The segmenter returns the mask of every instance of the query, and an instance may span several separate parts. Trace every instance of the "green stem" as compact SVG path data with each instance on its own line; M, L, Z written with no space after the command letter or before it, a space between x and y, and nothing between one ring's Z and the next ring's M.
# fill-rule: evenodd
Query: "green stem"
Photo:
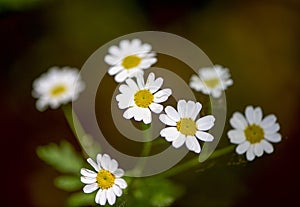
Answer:
M196 158L189 160L189 161L182 164L173 168L168 171L165 172L158 175L156 176L158 177L162 177L162 178L166 177L170 177L182 172L198 165L199 165L199 159L197 156ZM214 151L210 157L206 160L214 159L230 152L234 149L234 145L230 145L230 146Z
M77 139L85 153L90 157L95 157L96 153L100 151L100 147L96 144L94 142L92 138L88 135L87 135L78 118L72 108L70 104L69 104L62 106L62 108L63 111L67 121L73 133Z

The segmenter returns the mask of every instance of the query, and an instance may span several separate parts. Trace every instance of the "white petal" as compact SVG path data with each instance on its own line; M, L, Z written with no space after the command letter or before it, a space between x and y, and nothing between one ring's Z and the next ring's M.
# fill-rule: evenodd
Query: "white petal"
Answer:
M253 151L255 150L253 149L254 147L252 144L248 149L246 153L246 157L248 161L250 161L254 160L255 156Z
M137 74L136 78L137 84L139 89L144 89L144 85L145 86L143 74L139 74L141 73Z
M105 153L102 157L101 162L101 166L104 168L102 169L109 170L109 167L111 160L110 156L106 154Z
M246 120L242 114L238 112L235 112L230 120L230 122L231 126L237 129L239 129L244 130L246 127L248 125Z
M256 143L254 146L254 154L258 157L262 156L263 154L263 148L260 143Z
M196 106L195 102L191 101L188 101L186 105L186 117L190 118L194 116L195 116L194 111L196 107Z
M163 106L161 104L153 103L148 107L152 110L150 111L152 111L157 114L161 113L163 109Z
M145 86L148 87L149 85L150 84L154 82L155 78L155 74L152 72L148 75Z
M92 183L94 184L85 185L83 189L84 193L90 193L94 191L99 188L97 183Z
M247 140L246 142L242 142L244 143L238 145L236 149L236 153L241 154L245 153L248 149L250 146L250 144Z
M110 68L109 67L108 74L110 75L114 75L120 72L123 68L123 67L119 65L115 65L117 66L114 66Z
M126 80L129 76L128 72L126 70L122 70L121 72L117 74L114 78L116 82L120 83Z
M206 115L208 116L205 116L197 120L196 125L197 123L197 129L200 130L206 131L207 130L211 129L214 125L215 120L214 116L210 115Z
M90 158L88 158L87 161L95 170L97 173L100 169L100 168L96 162L95 162Z
M117 170L118 166L118 162L114 159L113 158L109 164L109 169L107 169L111 172L113 172Z
M172 142L173 147L177 148L181 147L184 143L186 139L184 135L180 134L177 139Z
M273 144L271 144L267 141L266 140L262 140L261 143L263 148L265 152L269 154L273 152L274 150L273 146L271 145Z
M281 134L277 133L272 133L274 134L265 134L265 139L266 139L271 142L276 143L281 141Z
M109 47L108 52L113 55L116 56L120 56L121 54L121 52L117 46L113 45L114 46Z
M97 172L96 174L95 172L88 169L82 168L80 171L81 175L86 176L91 178L95 178L97 176Z
M120 187L116 185L112 185L114 186L111 188L113 188L113 192L114 192L116 196L120 197L122 195L122 191Z
M118 59L120 58L117 58L111 55L107 55L104 57L104 61L108 64L110 65L114 65L118 64L119 60Z
M123 117L126 119L130 119L133 118L135 113L136 109L134 106L133 108L129 108L123 113Z
M177 109L180 116L181 117L186 117L186 106L187 104L185 100L179 100L177 104Z
M240 144L246 140L246 138L244 132L239 130L229 130L227 134L229 138L231 143L236 144Z
M115 180L115 184L119 186L121 189L125 189L127 186L127 184L125 180L121 178L116 178Z
M195 135L196 135L197 138L203 141L208 142L212 141L214 139L213 135L210 134L206 132L201 131L197 131Z
M159 117L160 121L165 124L171 126L176 126L176 122L174 121L165 114L161 114Z
M115 203L116 199L116 195L114 193L112 188L109 188L106 192L106 196L109 204L112 205Z
M254 111L254 118L253 116L254 120L254 123L259 124L260 124L260 123L262 120L262 111L260 107L256 107Z
M101 154L97 154L96 159L98 166L102 165L101 164L102 155Z
M124 174L124 170L119 168L112 173L118 178L122 177Z
M159 103L161 103L167 100L172 93L172 90L170 89L165 89L161 90L154 94L154 102Z
M215 89L212 89L212 93L211 93L214 98L218 98L222 95L222 91L217 88L213 88Z
M134 91L138 91L139 89L135 81L130 78L131 79L126 79L126 81L125 81L128 86Z
M95 197L95 202L98 204L100 204L100 195L103 190L101 189L99 189Z
M277 123L267 128L264 128L264 132L267 134L272 134L277 132L280 128L279 124Z
M178 122L180 119L180 117L177 111L171 106L167 106L165 109L165 111L168 117L172 119L173 121Z
M143 108L143 122L146 124L150 124L152 120L152 118L151 111L147 108Z
M198 115L199 114L202 107L202 105L198 102L196 102L193 116L191 117L194 121Z
M160 89L163 83L163 79L162 78L158 78L152 82L149 82L148 86L146 87L151 91L149 92L154 93Z
M272 114L267 116L262 120L261 125L263 128L268 128L275 124L275 123L277 119L275 115Z
M160 133L161 136L166 138L166 140L170 142L173 141L179 137L180 133L176 128L177 127L169 127L162 129Z
M185 143L186 143L187 148L191 151L194 151L196 153L200 153L201 150L199 142L198 142L194 136L188 136Z
M245 110L246 117L249 124L253 124L254 122L254 110L252 106L247 106Z
M100 191L99 195L100 193L99 198L99 203L97 204L104 205L105 205L107 199L106 196L106 191L108 190L104 190Z
M96 182L96 180L97 182L96 177L91 177L81 176L80 179L82 183L87 184L91 184ZM97 174L96 175L97 177Z

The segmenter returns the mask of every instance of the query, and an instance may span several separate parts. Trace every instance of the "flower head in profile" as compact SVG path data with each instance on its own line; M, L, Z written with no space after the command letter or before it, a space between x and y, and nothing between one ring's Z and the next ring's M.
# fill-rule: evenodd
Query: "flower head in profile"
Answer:
M280 128L279 124L276 122L276 118L274 114L269 115L264 118L260 107L253 108L252 106L247 106L245 110L245 118L240 112L235 112L230 120L230 124L234 129L228 131L228 136L232 144L237 144L236 151L238 154L242 154L246 153L246 157L248 161L254 160L255 156L259 157L263 155L264 152L268 153L272 153L274 149L270 142L276 143L281 141L281 136L278 132Z
M233 83L232 79L230 78L230 74L228 69L223 67L219 65L215 65L214 67L210 67L200 68L198 72L198 75L192 75L191 79L190 80L190 87L197 91L201 91L205 94L211 95L215 98L219 98L224 90L226 90L229 85L230 87Z
M150 68L157 60L155 56L156 54L150 50L152 50L151 45L146 43L142 44L141 40L137 39L133 39L132 41L128 40L122 40L119 45L119 47L115 46L111 46L108 51L110 53L104 57L105 62L111 66L108 71L109 75L115 75L115 81L120 83L124 81L128 78L134 77L138 74L143 74L143 70Z
M55 67L51 67L48 72L43 74L33 82L33 89L32 93L33 97L38 98L36 105L37 109L41 111L45 110L48 106L54 109L58 108L61 105L77 99L79 95L79 93L83 91L86 85L83 83L79 74L79 70L75 68L65 67L61 68Z
M125 180L121 178L124 174L124 171L118 167L118 162L115 160L110 158L110 156L106 154L98 154L96 158L96 162L90 158L87 159L88 163L93 167L96 172L88 169L82 168L80 172L81 172L81 180L85 185L83 189L84 193L89 193L93 192L98 189L100 190L96 193L95 202L101 205L105 205L107 201L112 206L116 201L116 197L120 197L122 194L122 189L124 189L128 186Z
M211 142L214 138L212 135L204 131L211 129L214 125L215 118L211 115L204 116L196 120L196 119L200 112L202 105L198 102L179 100L177 104L177 111L171 106L167 106L165 109L166 114L162 114L158 117L163 123L169 126L161 130L160 135L165 138L168 142L172 142L173 147L178 148L182 146L185 142L187 148L191 151L193 151L196 153L200 153L201 149L200 145L197 139L206 142Z
M151 123L152 119L151 111L158 114L163 110L163 106L159 103L165 102L172 93L172 90L168 88L166 89L159 90L163 83L163 79L159 77L159 78L155 79L154 73L150 73L145 84L144 78L141 74L136 77L136 82L132 79L127 79L125 84L123 84L118 88L121 93L116 96L117 102L118 100L118 105L120 109L128 109L123 113L124 118L129 119L133 118L137 121L142 121L146 124Z

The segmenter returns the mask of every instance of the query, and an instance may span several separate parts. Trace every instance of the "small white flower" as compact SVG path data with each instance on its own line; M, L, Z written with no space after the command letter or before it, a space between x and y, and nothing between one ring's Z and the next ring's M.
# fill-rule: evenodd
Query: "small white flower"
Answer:
M230 120L230 124L234 129L229 131L227 133L231 143L239 145L236 148L236 153L241 154L246 153L246 157L248 161L252 161L256 156L258 157L262 156L264 151L269 154L273 152L273 147L270 142L276 143L281 141L281 136L278 132L280 128L279 124L276 122L276 118L274 114L269 115L264 118L260 107L253 108L252 106L247 106L245 110L245 118L240 112L235 112Z
M80 92L84 91L85 85L81 79L79 74L79 70L75 68L65 67L61 68L55 67L51 67L48 72L43 74L33 82L33 89L32 93L33 97L38 98L36 105L37 109L41 111L45 110L47 107L47 105L54 109L58 108L61 104L65 104L78 98Z
M190 80L190 87L196 90L197 91L201 91L205 94L211 95L215 98L219 98L224 90L226 90L228 86L232 85L233 83L232 79L230 79L230 74L228 69L223 67L219 65L216 65L212 68L208 67L204 68L200 68L198 72L198 75L192 75L191 79Z
M168 142L172 142L173 147L178 148L182 146L185 142L187 148L191 151L198 153L200 153L201 149L200 145L196 138L197 138L205 142L211 142L214 138L212 135L204 131L211 129L214 125L215 120L214 116L210 115L205 116L195 121L202 107L202 105L198 102L179 100L177 104L177 111L171 106L167 106L165 109L166 114L162 114L158 117L163 123L170 126L165 128L161 130L160 135L165 138Z
M126 84L123 84L118 88L121 93L116 96L116 100L118 101L118 105L120 109L128 109L123 113L124 118L129 119L133 118L137 121L142 121L146 124L151 123L152 119L151 111L158 114L163 110L163 106L159 103L165 102L172 93L172 89L165 89L159 90L163 83L163 79L159 77L159 78L155 79L154 73L150 73L147 79L146 83L144 83L144 79L142 75L139 75L136 77L137 83L131 79L126 79Z
M118 167L118 163L115 159L111 159L109 155L105 154L104 155L98 154L96 158L97 163L90 158L87 159L88 163L93 167L96 172L88 169L82 168L80 172L82 176L80 181L86 184L83 189L84 193L89 193L93 192L98 189L99 189L97 193L95 198L95 202L101 205L105 205L107 200L110 205L114 204L116 200L116 196L119 197L122 195L122 189L124 189L128 186L125 180L121 178L124 174L124 171Z
M141 40L137 39L133 39L131 42L128 40L122 40L119 45L119 47L115 46L111 46L108 51L110 53L104 57L105 62L111 66L108 71L109 75L115 75L115 81L120 83L127 79L135 76L138 74L143 74L143 70L151 67L157 60L155 57L155 53L151 51L152 48L150 44L142 44Z

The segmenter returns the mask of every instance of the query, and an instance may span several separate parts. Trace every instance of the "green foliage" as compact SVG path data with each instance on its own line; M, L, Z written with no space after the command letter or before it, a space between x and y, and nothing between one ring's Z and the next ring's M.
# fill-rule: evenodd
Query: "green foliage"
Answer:
M83 185L80 181L80 178L78 176L74 176L62 175L64 176L60 176L56 178L55 178L54 182L55 186L63 190L68 191L75 191L80 189L84 186Z
M57 170L63 173L70 173L79 174L80 170L84 164L83 159L77 153L71 144L66 141L62 140L59 146L58 144L51 143L45 146L39 146L37 149L37 153L38 157L53 167Z
M70 195L67 200L67 206L74 207L84 206L88 206L95 205L95 200L94 202L95 196L95 191L94 193L86 194L82 192L77 192Z
M131 193L132 197L128 197L126 202L126 206L135 207L142 207L146 206L157 207L166 207L171 205L177 198L181 196L183 192L183 188L166 179L158 178L152 177L154 178L148 178L138 179L134 180L131 184L132 184L131 188L133 188Z

